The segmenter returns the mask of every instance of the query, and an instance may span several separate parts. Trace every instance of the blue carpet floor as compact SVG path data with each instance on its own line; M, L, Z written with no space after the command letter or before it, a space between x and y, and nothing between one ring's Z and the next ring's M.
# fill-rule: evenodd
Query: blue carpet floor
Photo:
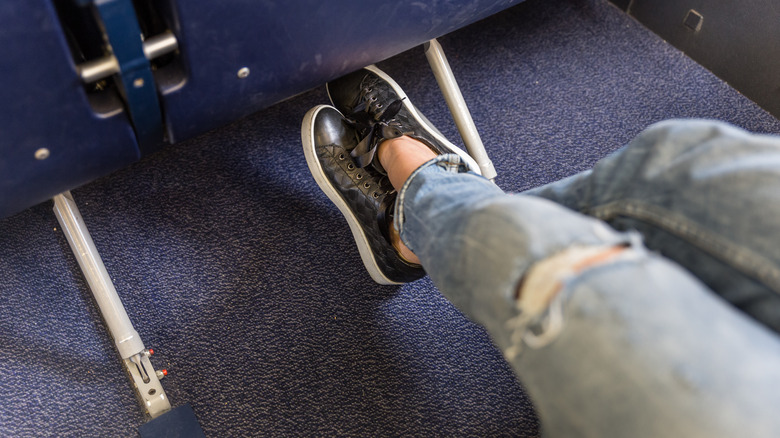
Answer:
M323 87L279 104L232 125L166 149L132 166L72 191L135 326L147 344L158 350L153 363L171 372L163 383L174 405L191 403L207 436L538 436L540 426L521 384L482 329L469 321L444 299L427 278L401 287L377 287L364 271L344 219L317 188L307 170L300 144L300 120L310 107L328 101ZM780 122L603 0L532 0L441 39L499 175L499 186L517 192L585 170L655 121L675 117L703 117L724 120L754 131L780 133ZM133 436L143 419L89 291L50 207L46 202L0 222L0 436L29 437ZM414 103L451 139L458 136L420 48L379 64L403 86Z

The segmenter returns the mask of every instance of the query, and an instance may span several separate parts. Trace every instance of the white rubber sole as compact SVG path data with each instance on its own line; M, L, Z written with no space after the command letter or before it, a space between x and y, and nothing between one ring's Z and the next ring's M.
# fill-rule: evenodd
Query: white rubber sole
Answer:
M325 108L335 108L325 105L319 105L308 111L304 117L301 130L301 136L305 157L309 170L320 188L335 205L346 219L358 249L362 261L371 278L377 283L385 285L393 285L402 284L388 279L382 272L377 264L367 238L357 220L340 194L331 184L325 175L315 150L314 140L314 121L318 113Z
M471 170L481 175L482 173L478 164L467 152L456 146L440 133L436 127L432 125L428 119L417 110L403 90L392 78L373 64L364 68L372 72L388 83L402 101L404 106L417 121L419 123L427 128L429 133L459 156L469 163ZM326 84L326 89L329 100L333 103L329 88Z

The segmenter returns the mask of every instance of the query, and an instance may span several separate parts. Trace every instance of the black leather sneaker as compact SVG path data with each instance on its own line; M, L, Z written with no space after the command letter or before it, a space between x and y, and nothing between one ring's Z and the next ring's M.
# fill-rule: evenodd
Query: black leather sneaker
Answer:
M372 164L382 173L378 160L374 160L378 144L383 140L406 135L424 143L437 154L456 153L466 160L474 172L481 173L477 164L469 154L451 143L414 106L399 85L385 73L376 66L372 65L337 79L327 84L328 95L333 105L344 114L349 123L355 127L361 141L350 154L358 167L365 167Z
M353 127L347 123L341 113L331 106L321 105L307 111L302 124L302 142L308 166L317 184L346 218L358 248L362 260L373 280L380 284L400 284L416 280L426 275L421 266L409 263L401 258L390 242L389 229L392 224L391 212L397 195L387 177L370 168L359 168L349 153L358 145L358 137Z

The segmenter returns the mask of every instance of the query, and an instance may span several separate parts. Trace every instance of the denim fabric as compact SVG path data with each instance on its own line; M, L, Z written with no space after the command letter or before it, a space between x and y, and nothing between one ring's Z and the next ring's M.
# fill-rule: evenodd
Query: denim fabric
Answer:
M563 291L565 302L563 330L551 344L538 349L526 348L511 362L538 410L544 435L554 437L778 437L780 421L775 408L780 405L780 344L776 335L721 300L683 269L660 256L648 254L634 261L622 261L596 268L571 281Z
M616 231L600 220L559 205L550 199L601 217L619 204L599 192L635 194L620 212L652 211L660 224L679 221L672 255L707 242L710 248L738 248L742 257L773 255L771 221L760 217L766 210L741 212L777 196L770 187L776 139L752 136L721 124L697 121L675 122L652 126L629 146L597 165L596 169L529 193L540 196L507 194L469 170L454 156L440 156L415 171L399 194L396 222L403 240L418 256L440 291L470 317L484 325L504 352L522 347L520 355L509 359L537 405L545 433L550 436L778 436L780 421L773 408L780 405L780 342L776 335L714 294L704 283L678 264L657 253L646 252L633 233ZM569 247L628 244L627 255L568 278L555 301L563 307L563 329L551 344L534 349L518 344L517 330L528 329L513 323L522 312L513 300L519 283L530 266ZM737 262L729 269L755 268L752 258L731 258L714 252L722 263ZM759 174L748 182L742 181L748 169ZM685 267L707 266L707 262L691 261ZM622 229L647 229L623 224ZM766 232L751 237L751 229ZM647 235L657 245L655 232ZM760 273L772 273L761 265ZM711 277L729 277L726 272ZM664 205L665 209L643 208Z
M506 348L510 343L504 322L517 315L511 304L522 275L532 263L573 245L625 244L631 241L631 234L615 232L601 221L570 211L550 201L536 197L506 194L493 183L470 171L456 154L439 156L420 168L409 178L399 194L396 207L395 224L404 242L420 259L426 271L443 294L462 311L488 329L499 347Z
M601 161L590 171L526 192L549 199L575 210L604 220L618 230L634 229L642 232L647 247L679 263L725 299L775 331L780 332L780 191L780 137L752 134L724 123L699 120L672 120L653 125L636 138L628 147Z

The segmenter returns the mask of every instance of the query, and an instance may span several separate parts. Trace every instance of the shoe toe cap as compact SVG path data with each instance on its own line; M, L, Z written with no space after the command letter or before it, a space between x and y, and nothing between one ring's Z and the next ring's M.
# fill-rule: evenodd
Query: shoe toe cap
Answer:
M316 145L328 145L335 144L347 147L354 143L354 133L350 127L346 124L342 116L336 109L329 107L323 107L317 114L314 122L313 131Z
M361 83L366 75L368 70L362 69L341 77L332 81L327 84L327 88L330 99L333 105L341 111L351 111L356 97L360 91Z

